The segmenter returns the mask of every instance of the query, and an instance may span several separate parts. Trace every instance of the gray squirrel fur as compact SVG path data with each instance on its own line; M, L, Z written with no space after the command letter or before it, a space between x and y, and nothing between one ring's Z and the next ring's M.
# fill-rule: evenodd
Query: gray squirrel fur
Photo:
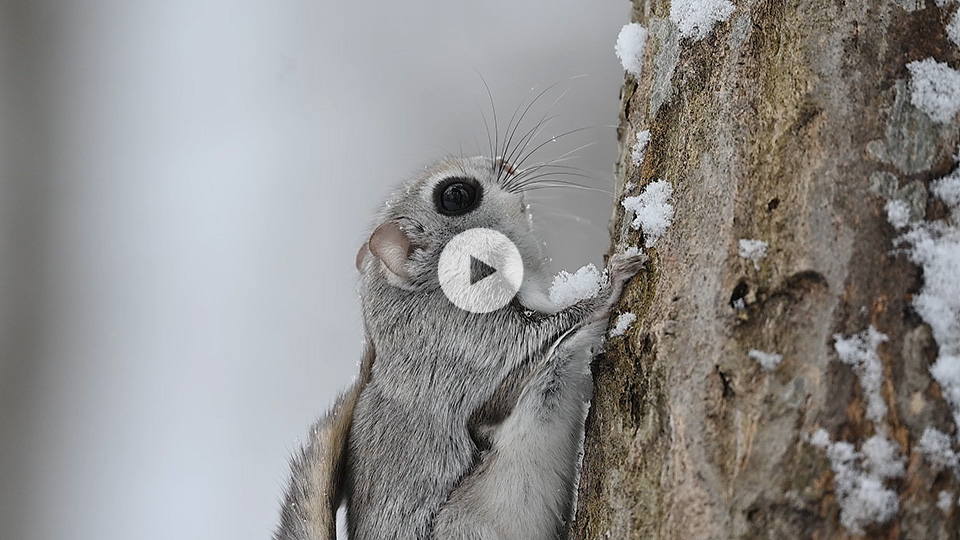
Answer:
M545 296L546 275L540 244L531 227L521 191L502 174L510 165L480 157L445 160L408 182L390 197L377 218L377 227L357 257L367 348L360 374L329 413L317 422L306 445L293 460L291 477L274 540L335 540L336 508L346 502L349 540L555 540L565 538L576 489L577 461L592 384L589 365L607 327L610 311L628 280L641 268L643 256L613 255L608 266L607 280L598 295L558 311ZM441 250L454 235L475 227L498 230L515 243L525 263L524 282L515 300L501 309L483 315L460 310L441 291L436 270ZM444 216L433 207L434 187L451 176L472 178L483 188L478 208L459 216Z

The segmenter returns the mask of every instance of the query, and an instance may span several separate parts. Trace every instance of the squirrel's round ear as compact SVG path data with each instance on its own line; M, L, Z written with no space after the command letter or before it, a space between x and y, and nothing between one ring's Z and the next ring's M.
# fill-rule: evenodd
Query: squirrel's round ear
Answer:
M362 272L363 261L367 253L369 252L368 243L365 241L358 251L356 258L355 263L357 270Z
M382 224L375 229L365 247L386 266L389 271L401 278L409 278L410 274L406 266L409 256L413 249L411 242L396 221L389 221Z

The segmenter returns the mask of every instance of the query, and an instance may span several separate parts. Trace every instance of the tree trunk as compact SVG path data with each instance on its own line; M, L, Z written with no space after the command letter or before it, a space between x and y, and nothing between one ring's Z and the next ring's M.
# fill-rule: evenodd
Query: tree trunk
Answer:
M643 244L620 200L661 178L673 185L674 222L651 250L647 273L630 284L619 307L640 317L621 337L611 338L596 371L596 391L589 415L577 515L570 534L574 539L827 538L860 537L841 521L841 495L826 449L811 443L811 435L822 427L833 441L847 441L859 449L871 435L885 434L906 458L904 474L883 483L896 495L897 509L891 518L864 526L863 537L917 539L958 538L960 484L949 470L936 470L916 449L927 426L955 434L950 408L928 370L939 354L931 331L910 305L923 283L923 272L905 257L892 252L897 234L884 209L888 197L905 201L917 218L944 219L948 209L926 192L930 182L951 172L958 141L958 119L937 123L910 103L908 63L929 57L960 67L960 52L943 31L956 7L923 0L734 0L735 11L701 40L680 37L667 0L634 0L633 19L649 29L641 77L625 77L619 133L621 152L612 233L615 250ZM837 358L835 333L848 337L872 326L890 338L877 349L883 367L881 394L888 411L878 423L869 420L867 397L855 372ZM767 241L767 257L754 262L738 255L739 239ZM650 130L651 139L642 163L634 167L629 156L637 131ZM768 371L747 354L752 349L779 353L784 360ZM941 490L953 495L953 507L936 507Z

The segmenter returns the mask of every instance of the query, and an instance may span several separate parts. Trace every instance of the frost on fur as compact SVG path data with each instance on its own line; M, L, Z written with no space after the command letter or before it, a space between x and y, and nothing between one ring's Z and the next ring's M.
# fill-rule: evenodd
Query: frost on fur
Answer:
M591 263L581 268L572 274L563 270L555 277L549 291L550 300L559 307L564 308L584 299L595 297L600 292L602 276L595 266Z
M619 315L615 323L615 327L610 330L609 335L611 337L615 337L623 335L637 319L636 315L630 312L626 312Z
M644 130L636 133L636 141L631 152L631 162L635 167L640 165L644 159L647 147L651 137L649 130Z
M759 261L767 256L768 243L761 240L751 239L739 239L739 256L752 261L756 269L759 269Z
M664 234L672 221L674 213L674 208L670 202L672 194L672 186L664 180L658 180L648 185L639 196L625 198L621 204L626 210L634 212L635 217L631 225L634 229L642 230L645 238L645 246L649 248Z
M615 47L615 53L625 70L639 80L642 70L645 47L648 36L648 32L646 28L637 23L631 23L622 27L618 35Z
M864 527L872 523L884 523L895 515L899 507L897 493L885 487L885 480L902 476L905 468L905 461L896 445L881 435L875 435L863 443L859 452L852 443L842 441L832 442L827 432L821 428L811 436L810 443L825 450L834 474L835 491L840 508L840 521L845 528L855 534L862 534Z
M866 418L873 422L881 422L887 413L887 407L881 395L881 387L883 380L883 367L877 352L878 345L888 340L888 336L878 331L872 325L865 331L847 338L836 333L834 347L840 360L851 367L859 380L866 404Z
M726 21L734 11L734 5L728 0L672 0L670 6L670 20L676 24L682 38L692 38L699 41L709 35L716 23Z
M918 61L910 62L907 66L911 74L910 84L912 104L936 122L941 123L950 123L960 110L960 73L945 63L938 62L931 58Z
M763 369L769 371L774 370L782 361L784 357L780 354L762 351L755 349L750 349L748 352L748 357L758 362Z

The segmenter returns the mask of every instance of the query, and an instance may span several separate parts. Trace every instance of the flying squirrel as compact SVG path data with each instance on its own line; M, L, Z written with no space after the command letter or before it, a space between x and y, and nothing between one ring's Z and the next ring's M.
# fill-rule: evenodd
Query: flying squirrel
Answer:
M374 231L357 255L366 346L358 377L338 398L331 410L311 428L308 440L291 462L291 474L274 540L335 540L336 512L345 503L349 540L555 540L565 538L575 496L579 452L592 388L590 365L605 332L612 308L627 282L643 266L643 255L612 255L599 294L559 310L546 296L547 275L539 239L534 235L523 193L531 183L502 159L475 157L443 160L402 185L381 208ZM442 291L438 269L441 251L455 235L474 228L490 229L505 235L518 249L524 266L522 285L511 302L490 312L477 313L458 308Z

